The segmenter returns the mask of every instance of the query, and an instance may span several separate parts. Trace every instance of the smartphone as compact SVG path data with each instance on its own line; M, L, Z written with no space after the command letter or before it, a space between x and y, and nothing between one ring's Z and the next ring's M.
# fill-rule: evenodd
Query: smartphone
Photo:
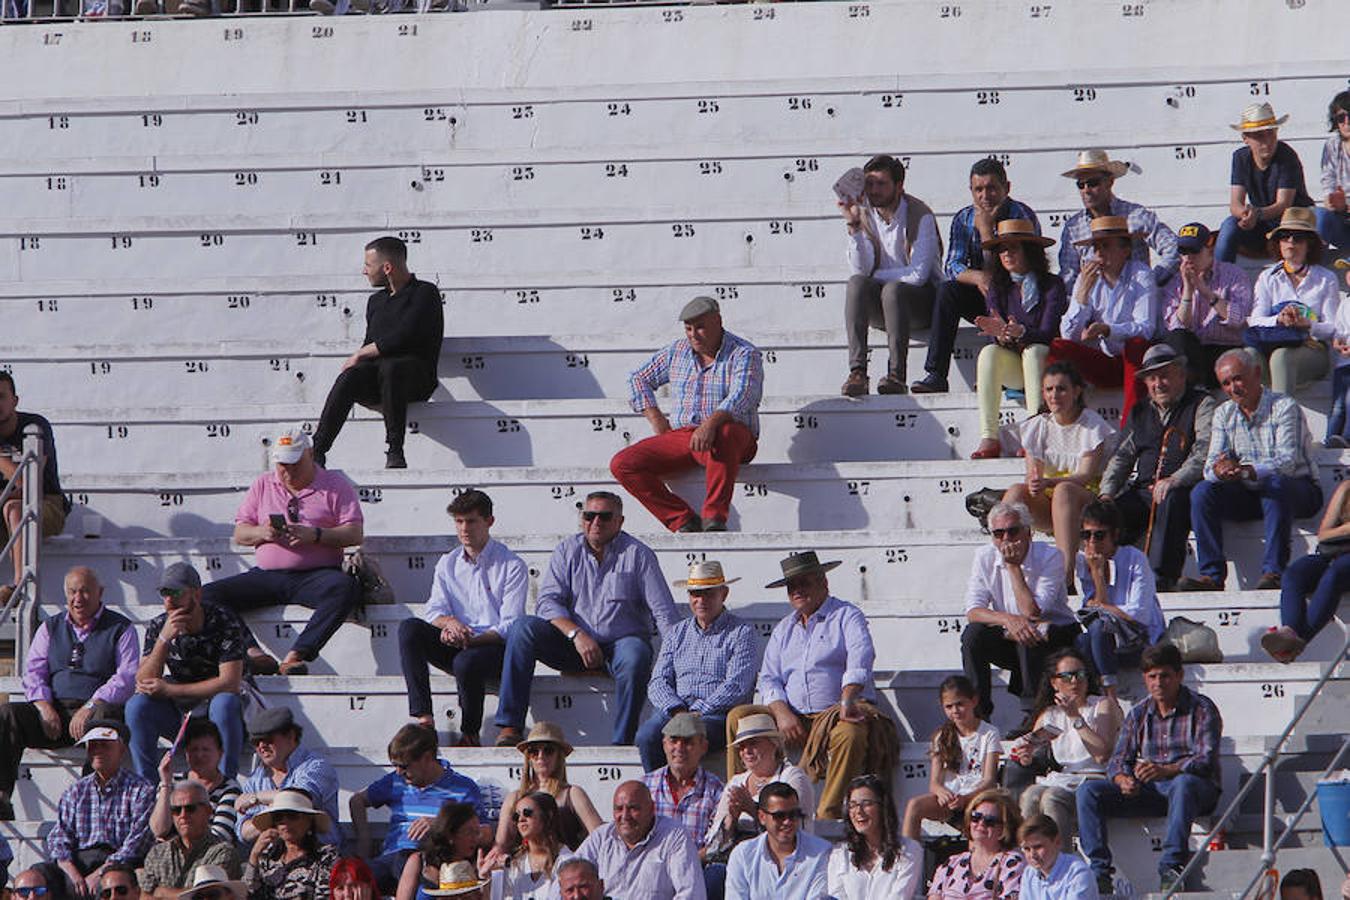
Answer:
M284 515L275 513L268 516L270 526L277 531L284 531L286 528L286 523Z
M848 170L837 180L833 186L834 193L840 202L851 203L863 195L865 178L862 168L855 167Z

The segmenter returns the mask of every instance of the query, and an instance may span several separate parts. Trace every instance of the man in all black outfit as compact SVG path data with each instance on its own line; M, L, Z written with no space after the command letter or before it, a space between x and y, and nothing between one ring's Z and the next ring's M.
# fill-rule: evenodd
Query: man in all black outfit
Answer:
M403 240L385 235L365 245L364 274L376 291L368 300L366 315L367 327L363 345L345 361L342 370L328 396L313 441L315 460L322 466L354 403L379 407L385 420L387 445L386 468L407 468L403 450L408 403L429 399L437 383L437 367L444 329L441 297L435 285L416 279L407 267L407 249Z
M8 372L0 371L0 490L17 475L16 460L22 449L25 429L30 425L37 425L41 432L44 456L41 516L41 530L44 537L60 534L64 526L68 508L59 480L55 445L50 423L41 415L17 411L18 397L13 376ZM4 503L0 524L0 549L8 541L11 534L19 528L23 513L21 492L17 489ZM0 607L8 603L22 577L22 537L12 548L14 580L9 585L0 580Z

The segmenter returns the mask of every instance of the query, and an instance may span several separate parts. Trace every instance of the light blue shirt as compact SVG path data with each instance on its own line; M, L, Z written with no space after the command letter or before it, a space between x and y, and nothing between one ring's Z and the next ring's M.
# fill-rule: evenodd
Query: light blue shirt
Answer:
M313 798L317 808L328 813L334 829L319 835L320 844L338 844L338 802L339 781L336 771L326 758L300 745L289 755L287 775L279 786L273 781L270 768L260 763L241 785L243 794L295 788L304 790ZM258 805L240 815L237 827L242 840L242 825L266 809L266 805Z
M1276 474L1289 478L1303 476L1317 480L1317 467L1312 455L1312 438L1302 409L1294 399L1264 387L1256 409L1249 419L1241 410L1235 401L1229 400L1221 404L1214 414L1209 451L1204 468L1205 480L1219 481L1214 472L1214 465L1227 451L1232 450L1241 464L1253 466L1258 479L1264 479ZM1254 489L1259 485L1249 481L1241 481L1244 486Z
M1159 642L1165 630L1164 618L1157 599L1155 576L1144 553L1132 546L1120 546L1113 557L1110 572L1112 579L1108 587L1107 601L1146 627L1150 644ZM1085 600L1095 597L1095 587L1084 555L1080 552L1077 557L1078 583L1083 586Z
M754 839L740 843L732 852L728 862L725 892L726 900L821 900L828 897L828 863L831 845L828 841L799 829L796 850L785 859L781 873L776 861L767 847L767 835L762 834Z
M722 714L737 705L751 702L755 682L758 642L752 626L728 610L724 610L704 631L692 617L681 621L673 630L664 634L661 649L648 688L648 699L653 707L668 714L677 707L685 707L700 714Z
M1147 266L1131 259L1126 264L1114 286L1108 284L1104 276L1098 278L1089 291L1085 303L1080 303L1072 293L1069 306L1061 322L1061 337L1078 342L1081 331L1090 323L1103 322L1111 328L1107 338L1099 338L1088 344L1111 356L1120 356L1127 339L1134 338L1150 339L1155 332L1158 309L1158 292L1154 276Z
M671 592L666 583L654 552L646 545L624 532L619 532L604 549L603 560L597 561L581 533L564 539L554 550L537 598L537 615L543 619L569 618L603 645L624 637L637 636L649 640L656 625L664 636L679 622Z
M657 815L648 836L631 849L618 834L613 823L605 823L591 833L574 854L595 864L605 885L606 895L614 900L706 900L706 890L696 845L679 822Z
M784 701L797 713L818 713L839 702L845 685L861 685L863 698L874 698L872 681L875 652L865 616L858 608L831 595L803 626L795 609L774 627L765 650L758 685L762 704Z
M462 545L443 555L437 563L430 598L423 612L423 618L430 623L441 616L453 616L478 635L491 631L504 638L512 622L524 613L528 587L528 570L523 560L498 541L490 539L476 560L470 560Z
M1060 852L1047 877L1028 863L1021 877L1020 900L1100 900L1095 878L1089 866L1078 856L1068 852Z

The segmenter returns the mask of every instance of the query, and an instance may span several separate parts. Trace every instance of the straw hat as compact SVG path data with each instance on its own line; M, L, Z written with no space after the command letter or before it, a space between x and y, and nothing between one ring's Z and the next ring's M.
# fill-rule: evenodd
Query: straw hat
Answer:
M245 900L247 891L242 881L230 880L224 868L216 865L200 865L195 868L191 887L178 893L178 900L189 900L210 889L227 890L235 900Z
M1108 153L1101 149L1080 150L1075 167L1062 173L1063 177L1076 179L1082 174L1088 172L1104 172L1114 177L1120 177L1128 173L1129 165L1126 161L1111 160Z
M1077 246L1086 246L1091 245L1100 240L1111 238L1123 238L1134 239L1143 236L1138 232L1131 232L1126 217L1118 216L1100 216L1091 220L1091 237L1073 242Z
M443 897L456 896L478 890L489 882L478 879L474 865L466 860L442 864L440 868L437 888L424 888L424 893L429 896Z
M516 749L523 754L527 752L529 745L539 743L551 743L561 747L564 757L570 756L574 748L566 739L563 729L559 725L548 722L536 722L532 727L526 738L516 745Z
M1291 232L1310 233L1320 241L1320 236L1317 231L1315 210L1310 207L1290 207L1284 211L1278 226L1267 234L1268 240L1276 237L1282 232Z
M1036 244L1042 247L1048 247L1054 245L1056 240L1036 234L1033 223L1024 219L1006 219L997 223L997 232L996 236L984 241L982 247L987 250L994 250L1008 244L1020 242Z
M826 573L843 563L839 560L821 563L815 551L805 551L792 554L780 562L783 577L765 585L765 589L770 589L785 586L788 580L796 576L816 572Z
M1275 129L1288 120L1289 114L1277 118L1269 102L1249 104L1242 112L1240 122L1228 127L1243 134Z
M272 827L277 813L282 812L295 812L313 817L313 829L318 832L327 832L332 828L331 817L324 810L316 809L309 795L301 791L287 789L278 791L270 805L262 812L253 817L254 826L261 831Z
M770 738L780 745L783 743L783 736L777 727L776 722L772 715L760 713L756 713L742 718L738 721L735 739L731 743L732 748L756 738Z
M686 588L690 590L705 590L710 588L728 585L741 579L738 577L727 579L724 574L721 563L716 561L704 561L690 564L688 578L674 581L673 586L677 588Z

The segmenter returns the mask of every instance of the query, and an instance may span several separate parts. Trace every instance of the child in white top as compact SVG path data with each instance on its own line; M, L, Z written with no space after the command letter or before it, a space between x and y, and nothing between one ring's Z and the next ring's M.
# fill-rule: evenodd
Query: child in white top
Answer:
M977 695L973 684L963 676L951 676L943 681L939 688L940 701L947 720L934 734L930 751L930 792L910 799L906 807L902 836L918 840L923 820L948 821L962 814L968 800L976 794L996 785L1000 751L1000 735L995 727L975 716Z

